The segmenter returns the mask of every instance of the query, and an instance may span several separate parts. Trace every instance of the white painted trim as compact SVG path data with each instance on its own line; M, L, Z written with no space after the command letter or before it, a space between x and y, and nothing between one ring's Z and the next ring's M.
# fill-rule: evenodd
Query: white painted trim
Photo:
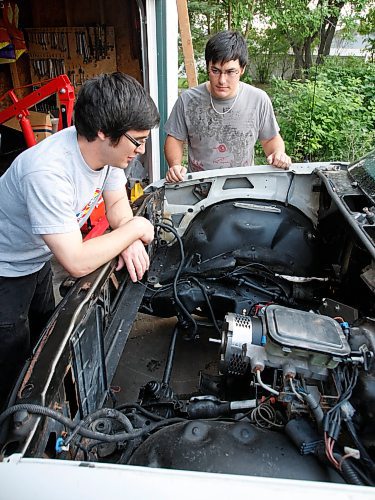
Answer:
M176 1L168 0L168 7L166 10L166 59L167 63L166 74L166 104L168 116L178 97L178 15ZM158 107L158 69L157 56L158 50L157 41L156 18L156 5L155 0L146 0L146 23L148 46L147 45L149 66L149 81L150 95ZM155 129L151 131L152 145L153 145L151 157L152 168L150 174L150 181L155 182L160 179L160 161L164 153L162 147L159 148L160 134L159 130L164 127L164 123L160 123L160 129Z
M149 83L150 94L156 105L158 108L158 78L157 55L156 19L156 9L155 0L146 0L146 22L147 40ZM151 132L152 150L151 155L151 162L150 181L153 182L160 179L160 163L159 140L159 129L152 129Z
M1 499L21 500L28 498L42 500L64 500L68 498L84 500L95 500L128 498L134 500L150 499L155 500L185 500L211 498L218 500L226 500L234 496L238 498L261 497L289 500L293 498L302 498L306 500L315 500L320 497L332 500L369 500L374 498L374 490L370 487L330 483L224 474L218 474L110 464L77 462L65 460L33 459L23 458L19 455L13 455L0 465Z

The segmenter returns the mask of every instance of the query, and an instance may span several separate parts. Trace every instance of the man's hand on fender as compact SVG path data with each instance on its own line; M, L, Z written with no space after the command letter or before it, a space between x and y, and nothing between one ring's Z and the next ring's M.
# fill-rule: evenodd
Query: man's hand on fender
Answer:
M284 152L274 152L267 157L267 163L276 167L284 169L288 169L291 164L291 158Z
M133 282L142 279L143 275L149 268L150 263L148 254L142 241L140 240L136 240L130 245L119 255L116 270L122 269L125 265L129 273L130 277Z
M165 178L167 183L179 182L183 180L185 175L187 171L186 167L185 167L181 165L175 165L171 167L170 167L167 172Z

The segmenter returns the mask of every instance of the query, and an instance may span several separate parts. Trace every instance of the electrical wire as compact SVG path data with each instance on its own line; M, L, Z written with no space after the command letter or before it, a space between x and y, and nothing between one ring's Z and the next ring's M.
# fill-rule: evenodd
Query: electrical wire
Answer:
M262 402L255 408L250 412L250 421L259 427L264 428L271 428L273 427L278 428L282 428L285 426L277 423L277 417L275 409L267 402Z
M240 279L243 279L247 285L272 297L273 298L281 298L279 293L273 292L265 289L265 288L255 284L251 281L241 272L243 269L252 270L248 268L253 268L260 271L259 273L251 273L257 277L259 276L264 279L269 281L273 285L277 287L287 300L289 300L289 295L283 287L275 278L275 274L268 268L262 264L254 263L234 269L233 271L224 275L225 278L230 278L236 276L240 274Z
M298 393L295 387L294 383L293 378L289 378L289 384L291 389L294 394L300 401L304 402L304 399L301 394Z
M103 418L111 418L116 420L120 422L122 426L127 432L132 433L134 429L131 423L127 417L122 413L116 409L108 408L102 408L86 416L76 427L73 431L67 438L65 441L65 445L68 445L75 435L78 434L81 428L87 428L91 425L97 420Z
M278 391L267 385L261 380L261 378L260 371L262 370L257 369L256 372L257 381L260 386L272 394L279 396L280 393Z
M340 471L342 468L344 461L350 458L354 458L356 457L356 453L354 451L352 452L347 453L341 457L338 461Z
M375 482L359 467L358 460L349 460L354 457L347 457L344 461L344 457L338 453L334 453L334 458L339 462L340 468L339 472L341 472L345 480L351 484L365 485L370 486L374 486ZM353 479L353 474L355 475Z
M341 392L337 403L329 410L326 413L323 420L323 424L325 448L326 455L328 459L337 470L340 470L340 465L334 456L334 446L341 431L342 417L342 411L343 405L349 401L358 378L358 367L354 366L346 365L343 367L339 366L334 372L334 376L336 380L336 384L340 392ZM346 423L350 422L347 417Z
M179 245L181 258L177 271L174 277L173 283L173 287L174 297L177 305L188 320L193 326L193 331L191 337L194 338L197 334L198 327L196 321L180 300L177 290L177 285L178 279L182 271L184 264L185 258L185 254L182 240L180 236L175 228L169 225L160 222L155 224L155 227L159 227L163 229L168 232L172 232L176 237Z
M160 293L164 292L170 288L173 288L173 283L169 283L161 286L155 290L155 288L147 285L139 281L138 282L148 290L153 292L153 293L148 301L152 301L155 296ZM185 284L189 284L190 282L189 280L185 279L183 280L179 280L177 284L178 285Z
M243 283L254 290L260 292L265 295L274 299L278 298L278 295L275 293L261 287L255 284L248 279L244 277L238 277L237 280L239 284ZM234 276L233 279L235 279Z
M251 262L253 263L249 263L242 266L237 267L232 271L228 273L227 273L223 276L226 277L238 272L242 271L244 269L253 268L257 268L262 269L266 271L270 274L272 274L272 271L265 265L261 263L255 262Z
M186 419L178 418L163 419L162 421L153 423L146 428L134 430L133 432L122 432L114 434L109 434L93 431L83 426L83 420L77 424L75 423L69 418L55 410L45 407L33 404L23 403L7 408L0 416L0 425L8 417L12 414L18 411L27 411L28 413L45 416L56 420L74 432L77 429L76 433L84 437L104 442L125 442L148 434L164 426L186 421Z
M175 229L175 227L172 220L169 219L165 217L162 217L158 220L160 221L164 224L171 228ZM171 241L167 242L167 246L171 246L175 241L177 238L175 234L173 234L174 238ZM161 242L158 234L157 240L159 244L160 246L161 244Z
M128 403L117 406L116 409L119 411L126 409L134 408L135 409L139 412L141 413L148 418L158 421L160 421L164 420L164 417L161 417L161 416L151 412L142 407L139 403Z
M339 464L333 455L333 449L335 442L331 439L333 438L328 437L327 432L324 433L325 451L326 455L328 459L333 465L336 469L340 468Z
M287 191L284 204L286 208L287 207L289 206L289 199L290 191L294 181L295 175L295 173L293 172L291 172L291 178Z
M346 418L345 422L348 430L356 446L360 453L361 458L365 464L374 475L375 473L375 464L360 441L357 435L354 425L352 421Z
M213 323L215 327L215 328L221 337L222 332L217 322L211 303L209 299L207 291L203 284L196 278L191 276L190 280L194 282L198 285L202 292L210 312Z

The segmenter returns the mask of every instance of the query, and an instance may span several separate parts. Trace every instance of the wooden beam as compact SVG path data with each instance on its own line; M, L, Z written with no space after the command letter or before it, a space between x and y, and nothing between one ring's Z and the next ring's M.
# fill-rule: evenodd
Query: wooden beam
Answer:
M17 68L17 61L11 63L9 63L10 67L10 71L11 75L13 88L18 88L21 86L20 83L19 76Z
M197 86L198 82L192 40L191 36L189 16L188 15L187 0L176 0L177 4L180 34L181 38L186 72L189 87Z

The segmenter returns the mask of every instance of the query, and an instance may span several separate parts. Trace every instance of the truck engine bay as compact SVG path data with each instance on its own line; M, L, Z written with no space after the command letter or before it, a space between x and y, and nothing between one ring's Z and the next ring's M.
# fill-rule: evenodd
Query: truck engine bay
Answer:
M68 279L61 285L65 295L46 328L43 337L16 384L8 407L0 417L0 438L3 458L19 452L24 456L151 467L373 486L375 481L375 229L375 211L373 185L362 190L347 164L296 164L287 172L265 166L190 173L181 184L152 184L135 210L155 223L156 237L149 249L151 264L147 277L135 284L112 262L81 280Z

